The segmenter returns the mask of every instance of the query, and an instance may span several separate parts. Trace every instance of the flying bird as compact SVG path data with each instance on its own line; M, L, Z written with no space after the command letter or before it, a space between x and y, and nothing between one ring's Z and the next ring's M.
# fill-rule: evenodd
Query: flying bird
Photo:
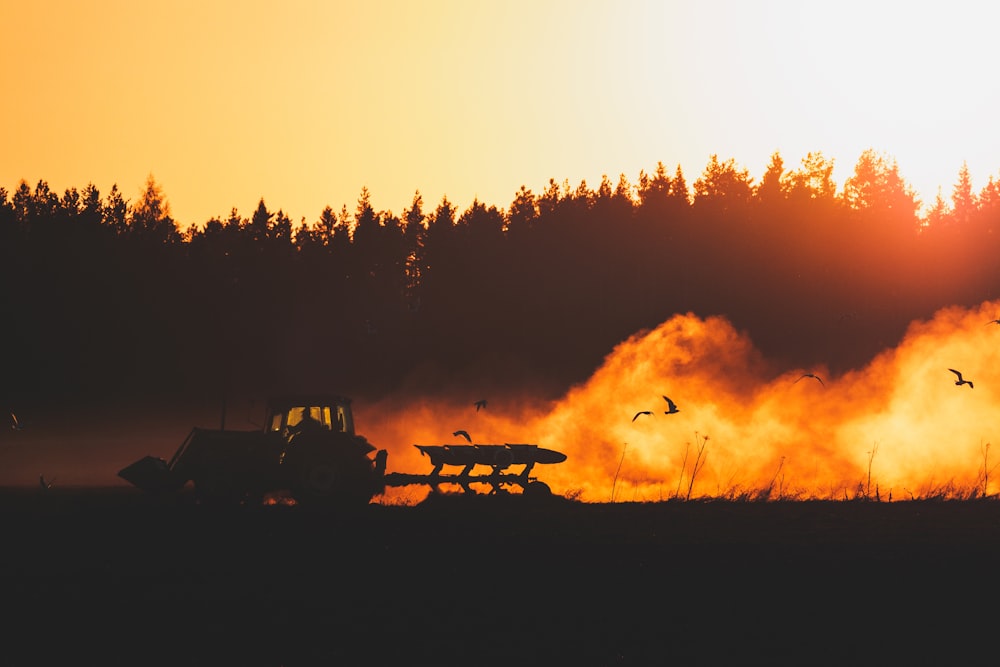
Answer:
M23 430L24 426L18 419L15 413L11 412L10 414L12 419L11 429L17 431Z
M647 410L645 411L640 411L636 413L632 420L633 423L640 415L653 415L652 411Z
M796 383L802 379L807 378L811 378L815 379L820 382L820 384L825 386L825 384L821 378L817 375L812 373L805 373L799 377L795 382Z
M960 386L964 384L969 384L970 388L974 388L973 382L963 379L962 373L957 370L953 369L947 369L956 375L958 379L955 383L956 386Z
M45 490L51 489L53 484L54 480L46 481L44 475L40 474L39 479L40 487Z
M996 318L998 319L994 319L986 323L986 327L987 326L990 324L996 324L1000 325L1000 318Z
M487 406L487 400L485 399L481 399L477 401L474 404L476 408L477 412L481 409L485 409Z
M468 442L472 442L471 436L469 435L467 431L463 430L456 430L452 435L457 437L458 436L465 438Z
M663 414L674 414L680 411L679 410L674 402L668 397L664 395L663 398L667 402L668 406L668 410Z

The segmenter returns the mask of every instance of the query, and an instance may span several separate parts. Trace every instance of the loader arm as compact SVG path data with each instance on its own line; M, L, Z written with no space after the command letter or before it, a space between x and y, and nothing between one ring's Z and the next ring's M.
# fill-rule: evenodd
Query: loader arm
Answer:
M181 458L193 439L198 430L197 426L190 431L188 435L178 448L166 466L170 470L174 470L177 463Z

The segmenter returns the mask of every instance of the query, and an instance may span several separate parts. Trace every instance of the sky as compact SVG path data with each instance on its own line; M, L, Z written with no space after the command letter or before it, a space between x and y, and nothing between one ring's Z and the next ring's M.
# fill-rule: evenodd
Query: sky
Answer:
M0 0L0 59L5 71L0 118L0 188L45 180L55 192L94 184L105 196L113 184L134 203L150 175L160 185L181 228L237 211L248 218L260 200L297 222L315 223L325 207L353 212L364 187L375 209L401 214L420 192L426 213L446 198L461 211L477 200L506 209L522 185L538 195L552 180L597 188L603 175L636 183L642 171L681 166L690 186L714 154L743 166L758 181L775 150L791 169L811 150L833 159L838 186L850 174L860 154L869 147L897 161L902 175L928 205L940 189L947 201L963 164L968 166L976 192L1000 171L1000 134L994 127L1000 87L991 71L999 8L983 2L719 0L508 0L501 2L371 0L307 1L211 0L138 3L122 0Z

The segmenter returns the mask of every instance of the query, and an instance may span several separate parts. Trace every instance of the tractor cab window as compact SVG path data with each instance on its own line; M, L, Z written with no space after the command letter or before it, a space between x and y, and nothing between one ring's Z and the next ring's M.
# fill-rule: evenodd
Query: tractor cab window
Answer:
M354 434L354 426L351 411L350 404L333 401L307 405L284 405L272 412L267 428L273 432L284 432L293 433L303 430L319 429L341 433Z
M284 416L281 412L277 412L272 415L270 429L273 432L277 432L282 430L282 424Z
M350 412L344 407L340 405L336 405L332 407L332 419L331 423L334 431L341 432L353 433L353 425Z
M289 410L287 420L288 427L293 430L300 430L312 428L321 428L327 430L331 430L331 417L330 408L326 406L305 406L301 407L294 407Z

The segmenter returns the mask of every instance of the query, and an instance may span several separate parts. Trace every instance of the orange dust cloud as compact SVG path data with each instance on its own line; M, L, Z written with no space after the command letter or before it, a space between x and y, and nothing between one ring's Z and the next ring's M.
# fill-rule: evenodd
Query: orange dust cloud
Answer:
M532 443L568 454L561 464L535 466L533 474L556 492L596 503L614 500L656 501L679 497L833 499L865 497L896 500L937 495L965 497L998 491L990 475L1000 456L988 447L996 432L992 420L1000 394L1000 325L989 323L1000 310L1000 302L987 302L975 309L945 308L927 322L914 322L899 345L880 354L865 367L837 377L828 376L825 367L775 370L725 318L677 315L652 330L639 332L617 346L591 378L550 404L506 403L504 397L492 397L487 410L475 411L473 400L454 402L395 401L392 408L370 405L359 419L374 445L389 450L389 471L428 473L432 466L412 444L466 444L451 432L463 428L480 444ZM960 370L975 386L955 386L956 377L949 369ZM409 488L394 491L414 500L427 489ZM667 414L666 395L676 403L679 412Z

